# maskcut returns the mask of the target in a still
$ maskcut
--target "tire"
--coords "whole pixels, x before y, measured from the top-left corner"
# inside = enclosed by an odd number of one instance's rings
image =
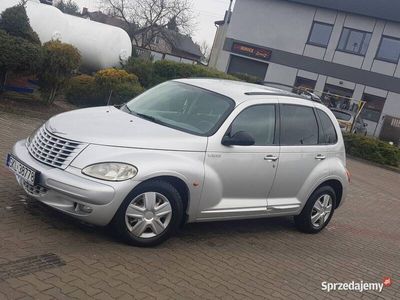
[[[183,215],[183,206],[181,196],[174,186],[164,181],[158,180],[143,183],[132,191],[125,199],[119,208],[113,220],[113,226],[119,236],[127,243],[134,246],[145,247],[149,247],[159,245],[175,233],[182,221]]]
[[[337,201],[335,192],[332,187],[328,186],[322,186],[315,190],[308,200],[300,215],[294,217],[295,225],[301,232],[314,234],[319,232],[324,229],[331,219],[334,213]],[[330,202],[330,211],[328,206],[324,207],[325,202],[329,204]],[[327,200],[329,196],[330,200]],[[319,204],[316,204],[318,200]],[[327,213],[329,210],[329,215]]]

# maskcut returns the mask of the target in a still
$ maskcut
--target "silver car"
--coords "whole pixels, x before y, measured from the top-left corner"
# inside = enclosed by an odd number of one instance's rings
[[[345,150],[339,125],[331,111],[323,105],[279,89],[239,82],[211,79],[184,79],[166,82],[147,91],[120,108],[104,107],[81,109],[54,116],[27,138],[16,143],[6,162],[28,195],[58,210],[83,221],[97,225],[112,225],[115,232],[131,245],[150,246],[161,243],[186,222],[195,222],[285,216],[294,216],[295,223],[302,232],[316,233],[322,230],[345,199],[349,178],[346,168]]]

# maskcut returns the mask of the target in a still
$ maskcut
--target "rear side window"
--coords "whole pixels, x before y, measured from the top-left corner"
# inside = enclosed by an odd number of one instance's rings
[[[317,113],[320,119],[320,121],[322,129],[320,133],[320,143],[323,144],[335,144],[337,141],[337,134],[334,126],[330,118],[326,113],[319,109],[317,109]]]
[[[270,145],[274,144],[275,128],[275,105],[257,105],[249,107],[243,110],[236,118],[233,122],[231,126],[230,133],[230,137],[240,131],[244,131],[250,134],[254,138],[255,142],[254,146],[263,146]]]
[[[281,115],[281,128],[280,141],[282,145],[314,145],[318,144],[318,140],[319,134],[318,124],[315,116],[313,108],[299,105],[282,104],[280,109]]]

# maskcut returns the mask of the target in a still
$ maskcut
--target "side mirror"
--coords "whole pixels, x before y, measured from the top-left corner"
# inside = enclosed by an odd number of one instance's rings
[[[226,146],[231,146],[235,145],[242,146],[250,146],[255,144],[255,141],[253,137],[248,133],[244,131],[239,131],[231,137],[227,135],[224,136],[222,140],[222,144]]]

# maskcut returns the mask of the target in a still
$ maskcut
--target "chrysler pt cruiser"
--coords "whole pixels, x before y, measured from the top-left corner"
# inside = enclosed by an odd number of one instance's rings
[[[303,232],[318,233],[329,223],[335,210],[343,203],[350,178],[346,168],[344,143],[340,128],[332,112],[324,106],[295,94],[271,87],[214,79],[182,79],[163,83],[147,91],[121,107],[101,107],[82,109],[60,114],[50,119],[25,140],[17,141],[7,159],[7,166],[15,173],[18,182],[28,195],[62,212],[86,222],[103,226],[110,224],[115,232],[131,245],[150,246],[161,243],[174,233],[179,226],[186,222],[195,222],[283,216],[294,216],[295,225]]]

